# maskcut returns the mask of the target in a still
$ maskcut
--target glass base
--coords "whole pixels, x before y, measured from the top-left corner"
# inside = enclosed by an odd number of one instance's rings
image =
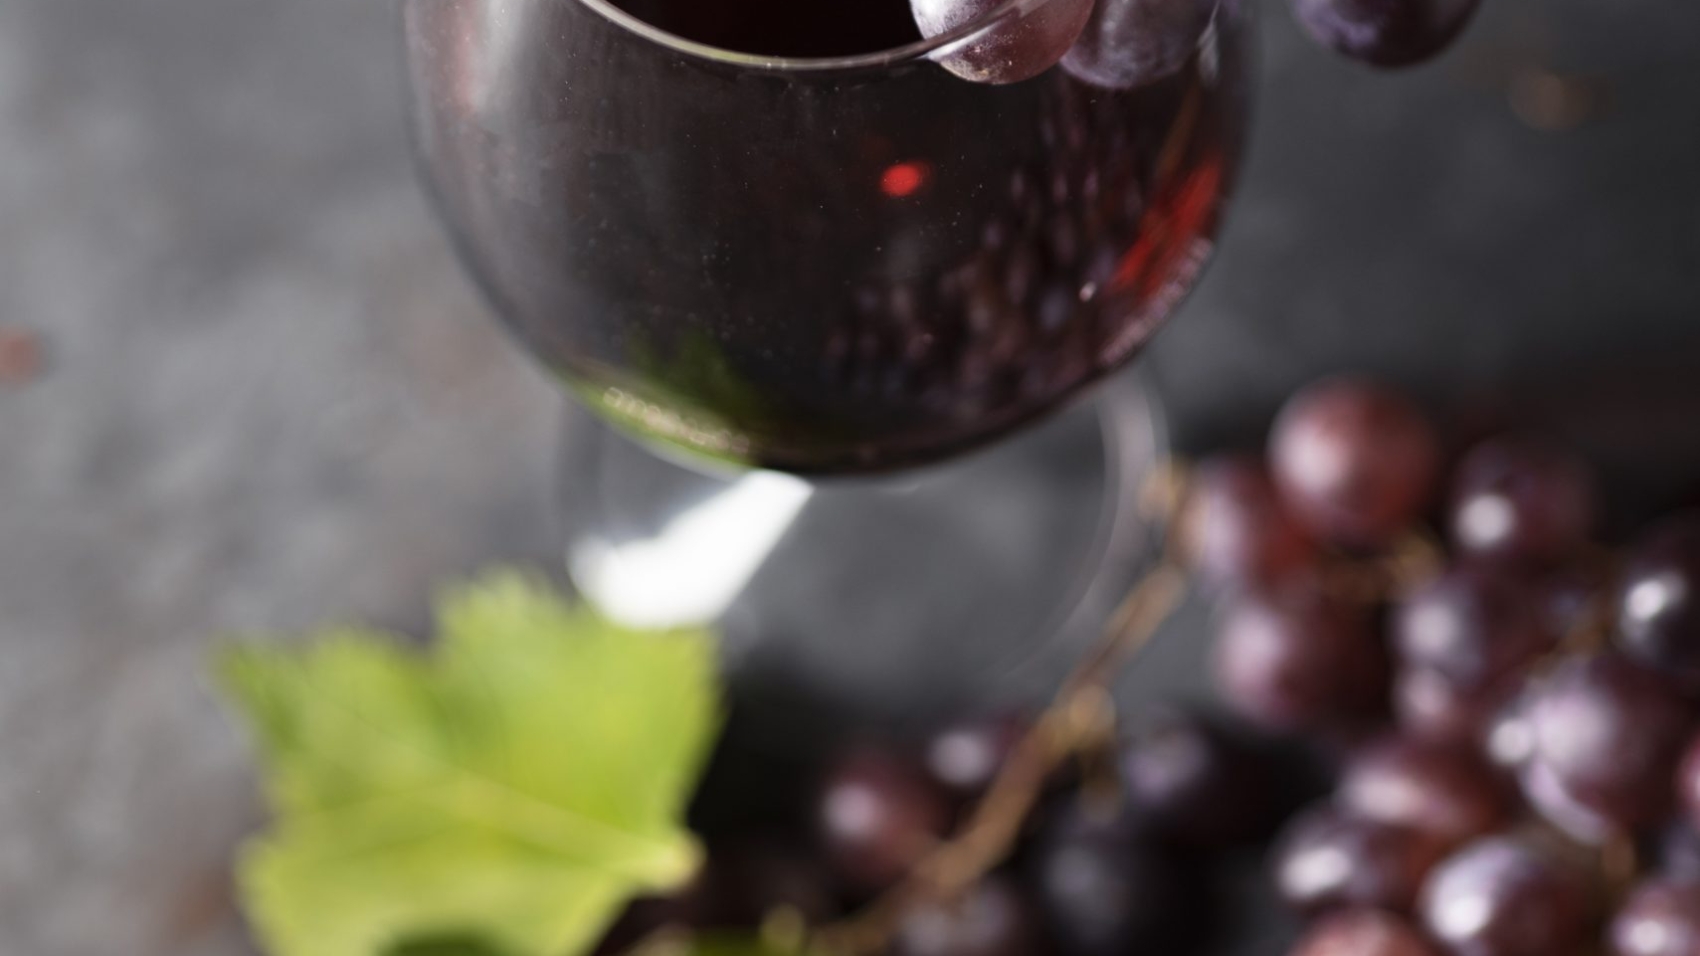
[[[808,482],[778,473],[709,474],[666,460],[574,406],[566,430],[561,492],[569,573],[582,593],[614,618],[642,627],[716,623],[724,634],[727,666],[736,674],[781,671],[791,687],[862,714],[900,717],[915,710],[983,706],[1048,692],[1151,559],[1152,533],[1136,512],[1137,490],[1167,449],[1151,389],[1134,373],[1123,373],[1100,386],[1092,399],[990,449],[937,467],[890,476]]]

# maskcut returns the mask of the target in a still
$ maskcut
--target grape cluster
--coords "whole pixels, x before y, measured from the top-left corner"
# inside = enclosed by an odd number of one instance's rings
[[[743,825],[724,835],[706,827],[709,862],[692,887],[671,898],[638,901],[610,933],[601,953],[621,953],[659,929],[755,928],[818,944],[847,919],[902,900],[877,940],[890,956],[1205,954],[1219,944],[1219,862],[1265,857],[1273,890],[1308,925],[1292,956],[1700,956],[1700,513],[1670,517],[1623,550],[1597,541],[1597,484],[1587,464],[1529,436],[1496,436],[1451,457],[1435,425],[1404,395],[1367,379],[1339,377],[1302,390],[1277,416],[1265,455],[1219,455],[1196,464],[1174,497],[1173,549],[1217,607],[1213,670],[1226,713],[1162,704],[1075,736],[1020,826],[1013,848],[957,882],[937,881],[939,852],[981,822],[984,799],[1048,741],[1070,698],[1042,719],[1006,712],[936,727],[916,741],[840,744],[807,773],[785,772],[794,792],[744,807]],[[770,789],[744,780],[736,804]],[[904,894],[918,883],[960,892]],[[871,956],[874,946],[817,950]]]
[[[1363,379],[1336,379],[1300,391],[1277,417],[1265,459],[1223,456],[1198,465],[1177,524],[1179,549],[1219,601],[1214,675],[1225,700],[1256,726],[1303,737],[1333,755],[1337,775],[1332,794],[1291,820],[1271,851],[1271,876],[1281,898],[1314,922],[1294,956],[1696,956],[1700,949],[1700,721],[1700,515],[1679,515],[1654,528],[1620,560],[1595,540],[1596,484],[1584,462],[1528,437],[1493,437],[1461,455],[1445,488],[1442,443],[1433,424],[1399,393]],[[1446,530],[1445,546],[1431,541],[1432,526]]]
[[[1081,81],[1106,89],[1125,90],[1152,83],[1178,72],[1195,53],[1219,7],[1244,0],[1050,0],[1013,9],[985,29],[943,49],[938,63],[953,73],[974,82],[1005,84],[1030,79],[1057,65]],[[1448,48],[1468,26],[1481,0],[1291,0],[1298,22],[1316,41],[1358,61],[1383,68],[1404,67],[1428,61]],[[925,37],[940,37],[965,28],[1003,8],[1007,0],[909,0],[916,24]]]
[[[1182,956],[1209,952],[1218,887],[1216,861],[1256,852],[1293,808],[1318,789],[1300,791],[1287,755],[1236,721],[1201,709],[1153,705],[1131,718],[1083,759],[1054,774],[1009,859],[950,900],[916,902],[903,910],[884,951],[894,956],[1113,956],[1142,950]],[[804,820],[772,819],[728,833],[707,832],[708,862],[692,885],[674,897],[636,901],[603,941],[599,954],[630,953],[658,933],[806,926],[815,931],[859,911],[912,876],[918,863],[960,828],[1032,726],[1025,713],[1001,712],[938,726],[916,741],[839,744],[807,784],[785,799],[801,802]],[[747,790],[753,784],[744,766],[732,782]]]

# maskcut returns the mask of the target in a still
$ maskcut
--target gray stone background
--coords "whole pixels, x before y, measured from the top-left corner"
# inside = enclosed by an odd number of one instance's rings
[[[7,956],[225,956],[249,951],[223,883],[232,843],[259,819],[242,747],[200,678],[203,649],[218,632],[353,618],[417,628],[431,585],[497,559],[544,559],[558,396],[485,318],[415,189],[406,155],[394,10],[388,0],[5,0],[0,3],[0,954]],[[1680,0],[1494,0],[1465,45],[1440,65],[1395,77],[1370,74],[1308,48],[1279,9],[1268,10],[1261,104],[1251,165],[1216,268],[1152,354],[1183,445],[1250,434],[1289,388],[1319,371],[1358,367],[1396,376],[1467,420],[1490,405],[1556,421],[1615,465],[1644,505],[1691,489],[1700,453],[1700,6]],[[41,367],[30,375],[19,340],[38,339]]]

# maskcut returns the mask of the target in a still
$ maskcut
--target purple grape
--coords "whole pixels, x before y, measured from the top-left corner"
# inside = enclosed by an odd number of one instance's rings
[[[1269,585],[1311,564],[1318,549],[1289,512],[1278,494],[1262,460],[1251,456],[1232,455],[1206,459],[1196,470],[1178,526],[1184,551],[1194,568],[1216,585],[1242,584]]]
[[[918,767],[878,749],[860,747],[844,753],[828,773],[821,792],[817,813],[823,844],[840,875],[856,890],[874,892],[897,882],[945,833],[952,817],[947,797]]]
[[[1389,738],[1358,753],[1348,765],[1340,783],[1338,799],[1342,807],[1366,819],[1423,830],[1457,842],[1485,835],[1505,821],[1511,810],[1504,783],[1478,754],[1465,747],[1405,738]]]
[[[1195,873],[1183,859],[1166,854],[1125,808],[1101,810],[1083,797],[1063,803],[1043,828],[1030,863],[1050,933],[1062,951],[1070,956],[1113,956],[1145,950],[1163,952],[1190,942],[1208,922],[1204,908],[1208,901]]]
[[[1048,0],[1008,14],[979,32],[942,50],[935,58],[940,65],[963,79],[978,83],[1008,84],[1036,77],[1057,64],[1080,37],[1094,6],[1092,0]],[[1005,0],[911,0],[911,9],[921,33],[930,39],[977,21],[1005,4]]]
[[[1319,42],[1359,61],[1382,67],[1407,66],[1430,59],[1448,47],[1464,29],[1477,8],[1480,0],[1294,0],[1295,13],[1303,26]]]
[[[1460,552],[1474,557],[1530,565],[1549,565],[1574,553],[1586,542],[1593,526],[1595,511],[1594,477],[1580,459],[1528,440],[1506,438],[1484,442],[1470,451],[1456,469],[1450,519],[1453,540]]]
[[[1442,676],[1454,689],[1470,697],[1519,672],[1554,648],[1558,640],[1549,627],[1538,592],[1516,580],[1478,566],[1454,568],[1420,588],[1397,608],[1393,633],[1399,657],[1405,665]]]
[[[1665,521],[1636,546],[1623,573],[1617,602],[1618,638],[1626,653],[1694,690],[1700,689],[1700,512],[1691,512]]]
[[[1611,926],[1609,935],[1612,956],[1697,956],[1700,952],[1700,882],[1654,879],[1643,883],[1635,889],[1622,905]]]
[[[1618,654],[1607,652],[1567,660],[1531,691],[1529,718],[1535,733],[1535,758],[1577,802],[1627,830],[1661,821],[1671,806],[1671,783],[1693,724],[1690,709],[1661,678]]]
[[[1196,52],[1218,4],[1217,0],[1098,0],[1082,35],[1062,60],[1063,68],[1082,81],[1113,90],[1124,90],[1152,83],[1179,72]]]
[[[926,770],[934,780],[959,798],[970,799],[980,796],[991,783],[1031,726],[1031,720],[1023,714],[1001,713],[959,722],[940,729],[925,743],[923,759]]]
[[[1351,723],[1375,714],[1385,703],[1389,670],[1386,650],[1364,615],[1309,588],[1286,588],[1274,594],[1246,594],[1226,613],[1213,656],[1214,674],[1225,701],[1248,719],[1276,730],[1322,729]]]
[[[1359,909],[1330,914],[1313,925],[1290,952],[1288,956],[1442,956],[1441,952],[1414,927],[1403,919],[1383,911]]]
[[[1270,798],[1275,785],[1265,756],[1249,743],[1203,715],[1170,708],[1152,708],[1122,745],[1120,759],[1121,778],[1129,803],[1166,838],[1195,848],[1228,846],[1262,836],[1272,824],[1281,802]]]
[[[1276,886],[1283,900],[1301,912],[1316,913],[1343,906],[1377,907],[1399,912],[1410,911],[1430,869],[1444,857],[1450,844],[1440,836],[1408,827],[1368,820],[1331,805],[1313,808],[1290,823],[1277,845],[1272,863]]]
[[[1437,867],[1424,889],[1420,909],[1425,927],[1442,948],[1455,956],[1571,956],[1583,950],[1594,913],[1591,887],[1584,872],[1555,853],[1515,837],[1491,837],[1470,844]]]
[[[956,901],[925,903],[908,910],[899,926],[893,951],[896,956],[1029,956],[1035,949],[1035,920],[1027,902],[1004,877],[992,876],[979,882]]]
[[[1271,439],[1271,461],[1275,481],[1301,522],[1322,539],[1357,549],[1383,546],[1414,524],[1430,496],[1437,475],[1440,455],[1438,440],[1430,423],[1403,397],[1376,384],[1357,379],[1334,379],[1306,388],[1290,399],[1276,420]]]

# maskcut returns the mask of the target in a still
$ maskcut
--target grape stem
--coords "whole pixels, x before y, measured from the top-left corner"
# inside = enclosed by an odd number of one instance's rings
[[[1149,643],[1161,625],[1176,609],[1188,590],[1188,574],[1168,553],[1124,599],[1100,638],[1073,670],[1049,706],[1015,748],[965,825],[950,839],[940,844],[921,860],[906,879],[852,918],[823,928],[812,941],[811,951],[826,956],[868,956],[885,951],[904,914],[917,904],[955,899],[1008,856],[1049,778],[1068,759],[1101,744],[1114,725],[1114,707],[1108,687],[1120,670]]]
[[[1321,588],[1332,597],[1359,605],[1372,605],[1410,594],[1417,587],[1439,575],[1444,565],[1441,547],[1429,534],[1414,530],[1393,542],[1384,552],[1369,558],[1339,553],[1328,555],[1322,566]]]
[[[965,824],[951,838],[933,847],[899,884],[848,919],[821,928],[809,939],[806,951],[813,956],[874,956],[887,950],[905,914],[917,905],[955,900],[1008,856],[1052,775],[1068,760],[1099,750],[1114,735],[1115,709],[1109,686],[1125,666],[1144,649],[1185,597],[1190,580],[1175,523],[1184,510],[1191,483],[1189,468],[1173,460],[1158,468],[1138,494],[1137,508],[1163,532],[1162,557],[1123,600],[1100,637],[1079,662],[1034,725],[1020,741]],[[1354,575],[1349,561],[1341,560],[1326,578],[1345,596],[1368,603],[1405,590],[1434,575],[1439,564],[1439,547],[1419,534],[1400,540],[1375,566]]]

